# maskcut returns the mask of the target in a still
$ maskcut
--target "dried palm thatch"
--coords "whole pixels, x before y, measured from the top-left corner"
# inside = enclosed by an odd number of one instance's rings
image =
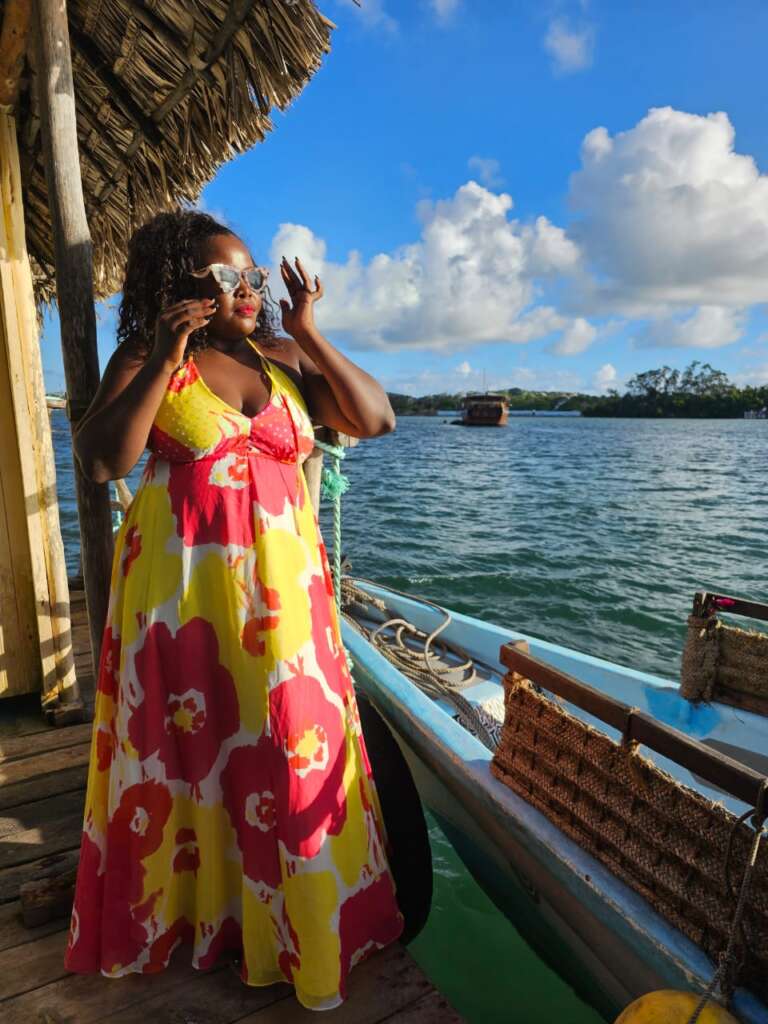
[[[97,298],[105,298],[120,287],[126,242],[134,228],[159,211],[197,200],[201,190],[223,163],[261,141],[271,128],[270,109],[284,109],[299,93],[327,54],[332,23],[308,0],[69,0],[68,9],[81,170],[87,215],[94,246],[94,285]],[[39,301],[48,302],[55,296],[53,239],[51,234],[34,79],[33,52],[17,110],[28,245]]]

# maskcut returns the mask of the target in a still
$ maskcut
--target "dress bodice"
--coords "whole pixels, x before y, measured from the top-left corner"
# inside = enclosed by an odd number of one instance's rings
[[[232,454],[241,456],[258,455],[288,463],[303,462],[314,448],[314,432],[305,402],[298,388],[288,375],[263,356],[253,343],[249,342],[258,354],[271,384],[270,398],[260,412],[251,417],[232,407],[207,386],[191,355],[172,375],[151,430],[148,446],[156,457],[173,463],[198,461],[202,459],[219,458]]]

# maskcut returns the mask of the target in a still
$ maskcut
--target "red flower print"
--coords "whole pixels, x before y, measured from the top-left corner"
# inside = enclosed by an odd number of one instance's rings
[[[340,696],[354,692],[346,661],[344,651],[331,617],[331,594],[328,593],[327,586],[322,577],[314,575],[311,580],[309,589],[312,630],[317,660],[325,681],[332,691]]]
[[[260,614],[247,619],[241,635],[241,642],[245,650],[254,657],[262,657],[266,650],[266,640],[263,635],[267,631],[274,629],[279,625],[280,619],[279,615],[266,615]],[[263,612],[265,607],[269,611],[279,611],[282,606],[278,590],[265,585],[254,571],[254,578],[252,584],[258,595],[257,601],[254,594],[243,587],[246,592],[246,596],[253,608]]]
[[[170,464],[168,488],[177,531],[187,547],[214,543],[222,545],[232,544],[247,548],[253,544],[255,536],[254,516],[251,504],[251,489],[244,480],[236,486],[218,486],[210,482],[212,468],[216,463],[208,457],[189,462]],[[222,456],[231,459],[237,458],[245,473],[247,467],[247,457],[241,454],[227,453],[226,448],[233,446],[232,438],[222,443]],[[231,468],[221,467],[231,484]]]
[[[402,933],[404,921],[396,902],[391,876],[387,872],[369,885],[357,891],[342,903],[339,915],[339,932],[341,943],[342,978],[356,964],[367,958],[372,952],[394,941]]]
[[[70,941],[65,960],[68,969],[77,972],[108,971],[132,964],[146,945],[148,932],[142,923],[151,908],[146,900],[141,904],[145,872],[142,861],[159,848],[172,807],[172,798],[166,786],[151,780],[128,787],[123,793],[120,803],[107,827],[105,871],[101,870],[101,852],[85,831],[82,840]]]
[[[239,711],[236,691],[231,673],[219,663],[217,638],[213,625],[203,618],[194,618],[179,629],[173,637],[165,623],[154,623],[147,632],[144,643],[135,660],[137,678],[144,692],[143,699],[133,710],[128,723],[128,736],[143,760],[157,751],[169,779],[182,779],[194,787],[208,775],[218,755],[222,741],[236,732],[239,726]]]
[[[199,958],[198,967],[204,970],[214,966],[225,952],[242,952],[242,931],[238,921],[231,917],[224,919],[215,935],[211,939],[205,954]]]
[[[346,741],[343,712],[327,699],[318,680],[303,673],[301,659],[297,659],[294,676],[284,680],[270,691],[270,709],[273,736],[284,738],[274,765],[273,788],[278,808],[291,808],[278,822],[278,833],[289,853],[310,858],[318,853],[327,833],[338,834],[346,819],[346,805],[343,783],[346,755]]]
[[[242,647],[250,654],[255,657],[262,657],[266,650],[266,642],[262,635],[267,631],[275,629],[280,621],[279,616],[252,617],[246,621],[241,637]]]
[[[276,821],[275,798],[269,782],[276,756],[272,738],[265,735],[256,743],[233,748],[220,778],[224,804],[236,833],[243,860],[243,871],[254,882],[262,882],[272,889],[280,885],[281,877],[275,828]]]
[[[114,754],[115,742],[110,726],[100,725],[96,734],[96,748],[97,766],[98,770],[102,772],[107,770],[111,763]]]
[[[173,952],[178,945],[193,942],[195,928],[186,918],[182,917],[175,921],[172,925],[155,940],[150,948],[149,962],[143,968],[143,973],[148,974],[157,973],[166,967]]]
[[[142,550],[141,537],[137,526],[133,525],[128,530],[125,536],[124,540],[122,564],[122,572],[123,576],[127,576],[132,564],[139,556]]]
[[[285,977],[289,981],[293,981],[293,970],[301,968],[299,937],[292,925],[286,908],[283,903],[282,912],[277,922],[278,938],[283,947],[278,957],[278,964]]]
[[[112,698],[116,698],[120,672],[121,643],[120,638],[114,636],[111,626],[107,626],[103,636],[97,689]]]
[[[176,836],[177,851],[173,860],[173,872],[178,873],[185,871],[192,871],[195,875],[200,865],[200,856],[195,829],[178,829]]]

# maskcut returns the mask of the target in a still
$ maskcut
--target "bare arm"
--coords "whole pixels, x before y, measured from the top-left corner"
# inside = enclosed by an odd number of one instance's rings
[[[96,395],[84,418],[77,427],[74,440],[74,450],[86,476],[98,482],[122,478],[135,466],[146,446],[152,424],[165,392],[173,367],[168,368],[151,356],[146,361],[139,358],[134,352],[118,349],[109,362]]]
[[[74,450],[85,475],[98,482],[122,478],[135,466],[146,446],[151,428],[169,381],[170,376],[182,361],[189,333],[207,321],[208,300],[189,300],[175,305],[164,311],[159,318],[154,346],[148,358],[142,359],[137,346],[123,345],[112,356],[93,402],[78,426],[74,438]]]
[[[313,420],[332,429],[360,438],[379,436],[394,430],[396,422],[394,413],[385,392],[375,379],[345,357],[316,330],[309,334],[296,339],[300,346],[299,363],[309,410]]]
[[[281,274],[293,304],[281,299],[284,329],[295,338],[300,350],[299,362],[311,415],[316,421],[333,429],[361,438],[379,436],[395,429],[396,420],[386,393],[376,380],[339,352],[317,329],[314,323],[313,306],[323,295],[323,286],[316,276],[314,290],[300,259],[295,259],[296,271],[282,258]]]

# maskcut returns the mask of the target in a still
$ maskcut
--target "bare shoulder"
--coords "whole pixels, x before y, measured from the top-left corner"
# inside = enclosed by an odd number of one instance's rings
[[[106,366],[96,393],[85,415],[78,423],[78,431],[92,415],[107,405],[123,391],[133,379],[145,363],[147,356],[147,346],[139,341],[126,340],[117,346]]]

